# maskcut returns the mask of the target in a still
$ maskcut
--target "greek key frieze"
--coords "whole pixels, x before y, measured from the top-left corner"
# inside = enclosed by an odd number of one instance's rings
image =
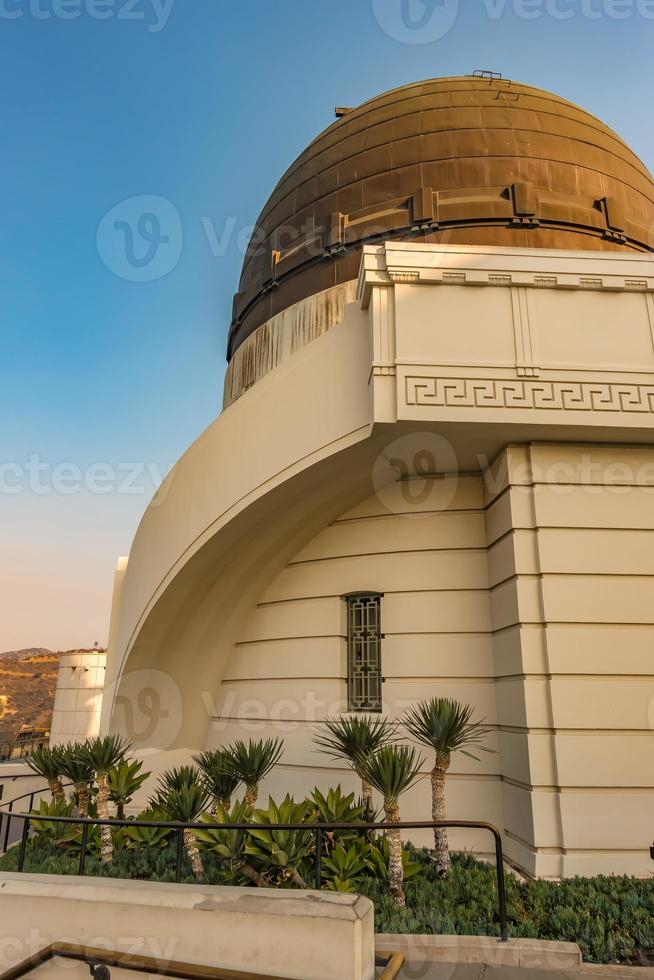
[[[535,409],[543,410],[625,412],[654,413],[654,384],[648,385],[593,382],[561,382],[557,381],[465,379],[422,377],[406,377],[406,405],[474,408]]]

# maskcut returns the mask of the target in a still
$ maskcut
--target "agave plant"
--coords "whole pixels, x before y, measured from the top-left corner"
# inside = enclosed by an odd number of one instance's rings
[[[211,813],[215,816],[219,804],[225,810],[231,810],[231,798],[239,784],[240,780],[234,771],[228,753],[224,750],[212,750],[193,756],[193,760],[202,773],[203,778],[212,797]]]
[[[354,824],[363,822],[363,807],[356,805],[354,793],[344,795],[340,786],[329,789],[326,796],[316,787],[309,798],[315,807],[315,819],[322,823]],[[327,855],[330,855],[335,845],[344,845],[348,842],[357,839],[360,835],[353,827],[352,831],[347,830],[331,831],[324,833],[323,838]]]
[[[315,835],[311,831],[266,829],[266,825],[283,824],[299,824],[312,822],[313,807],[307,800],[297,803],[288,794],[278,806],[271,797],[268,809],[255,811],[252,829],[248,831],[248,837],[244,850],[254,867],[260,871],[262,879],[272,880],[279,885],[291,883],[302,888],[308,887],[301,873],[301,866],[314,849]]]
[[[361,762],[362,770],[366,779],[383,797],[385,814],[388,823],[400,823],[399,797],[418,779],[423,761],[415,749],[405,746],[385,745]],[[389,880],[391,896],[398,906],[405,907],[403,863],[403,845],[399,829],[394,828],[387,831],[389,847]]]
[[[163,810],[150,808],[146,808],[137,815],[133,824],[130,824],[123,828],[126,847],[131,850],[142,848],[149,849],[157,849],[166,847],[173,829],[166,827],[153,827],[143,826],[143,823],[156,822],[156,823],[167,822],[168,816]]]
[[[396,726],[385,719],[372,716],[357,715],[338,719],[326,718],[323,724],[325,731],[314,736],[314,742],[321,750],[333,758],[346,761],[361,780],[362,798],[365,822],[373,822],[375,815],[372,799],[372,788],[364,773],[363,760],[384,745],[391,743],[396,738]]]
[[[184,766],[182,771],[187,775],[189,771],[196,773],[196,779],[183,781],[178,778],[180,770],[165,773],[162,779],[162,787],[157,798],[159,807],[166,815],[169,820],[181,823],[193,823],[197,821],[209,802],[209,795],[205,786],[197,777],[197,771]],[[185,847],[194,876],[198,878],[205,872],[194,832],[189,827],[182,830]]]
[[[93,769],[98,787],[97,801],[98,817],[102,820],[109,819],[109,794],[108,775],[111,770],[123,760],[130,747],[129,743],[115,734],[91,739],[77,748],[76,753],[78,759]],[[111,827],[103,824],[101,830],[101,860],[104,865],[112,862],[113,850]]]
[[[204,850],[210,851],[220,858],[224,869],[225,881],[238,885],[248,882],[257,885],[264,884],[263,876],[250,865],[245,856],[246,831],[228,828],[223,830],[215,824],[241,824],[250,822],[252,810],[242,801],[237,801],[230,811],[218,802],[214,813],[200,815],[200,822],[205,822],[209,825],[206,830],[195,830],[195,837],[200,847]]]
[[[371,863],[370,855],[371,845],[365,840],[360,838],[351,841],[347,847],[339,844],[333,848],[330,856],[324,857],[322,861],[323,877],[326,881],[326,890],[349,893],[355,892],[361,881],[370,871]]]
[[[244,801],[247,806],[253,808],[257,801],[259,784],[279,761],[283,752],[283,743],[278,739],[269,739],[264,741],[251,741],[245,742],[238,740],[229,746],[225,751],[228,762],[234,774],[245,786],[245,792]]]
[[[457,751],[478,761],[478,757],[468,750],[475,745],[481,751],[492,751],[480,745],[489,732],[482,722],[471,722],[473,707],[450,699],[435,698],[411,707],[404,716],[403,723],[412,737],[435,752],[435,763],[431,773],[432,817],[436,822],[446,820],[445,791],[445,777],[450,765],[452,754]],[[450,856],[446,828],[434,828],[436,868],[439,875],[445,875],[450,869]]]
[[[90,764],[77,756],[81,746],[80,743],[70,743],[62,749],[61,770],[63,776],[72,784],[77,797],[79,814],[85,820],[89,814],[90,788],[94,780],[94,770]]]
[[[39,819],[30,819],[30,826],[38,835],[45,838],[53,845],[60,848],[65,848],[74,838],[79,829],[74,824],[50,821],[45,818],[50,817],[73,817],[74,804],[70,802],[54,798],[49,801],[44,800],[40,801],[38,810],[32,810],[31,815],[38,816]]]
[[[150,772],[141,773],[143,762],[138,760],[132,760],[122,759],[118,764],[110,769],[107,775],[110,801],[116,806],[116,815],[118,819],[125,819],[125,806],[129,805],[137,791],[150,776]]]
[[[65,803],[65,795],[61,778],[62,774],[63,750],[58,747],[39,746],[35,748],[31,756],[25,760],[30,768],[36,773],[47,781],[53,800],[59,803]]]

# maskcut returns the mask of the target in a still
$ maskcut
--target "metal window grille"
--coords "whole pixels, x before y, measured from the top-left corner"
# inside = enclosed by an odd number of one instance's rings
[[[358,593],[345,597],[347,602],[348,697],[348,711],[382,711],[381,634],[381,595],[377,593]]]

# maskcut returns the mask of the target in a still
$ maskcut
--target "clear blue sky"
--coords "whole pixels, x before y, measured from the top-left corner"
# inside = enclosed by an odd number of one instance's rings
[[[0,650],[32,644],[60,647],[105,642],[115,557],[128,552],[130,540],[156,480],[220,410],[226,332],[241,260],[238,235],[252,223],[282,171],[316,134],[333,120],[334,105],[354,105],[387,89],[423,78],[489,68],[572,99],[613,125],[654,170],[653,100],[654,2],[647,0],[431,0],[253,0],[0,0],[3,204],[0,236],[1,424],[0,464],[5,464],[0,495]],[[100,258],[111,245],[102,218],[121,201],[145,195],[170,201],[181,222],[168,245],[172,272],[151,281],[130,281]],[[89,491],[89,467],[100,462],[113,469],[102,494]],[[150,464],[155,477],[139,475],[135,492],[126,493],[127,464]],[[75,470],[54,470],[61,463],[80,468],[82,490]],[[211,236],[228,241],[218,256]]]

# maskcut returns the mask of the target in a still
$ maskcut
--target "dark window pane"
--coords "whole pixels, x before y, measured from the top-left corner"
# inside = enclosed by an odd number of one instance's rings
[[[358,594],[347,597],[348,615],[348,710],[353,711],[382,711],[381,677],[381,597],[377,595]]]

